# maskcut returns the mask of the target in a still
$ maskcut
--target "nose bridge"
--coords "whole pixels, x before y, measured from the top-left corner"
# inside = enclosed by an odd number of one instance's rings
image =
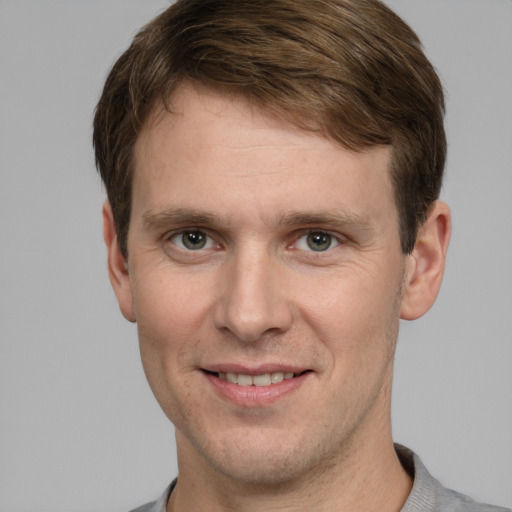
[[[271,332],[283,332],[289,328],[291,321],[291,314],[286,296],[282,292],[284,288],[282,283],[284,270],[277,258],[264,243],[252,243],[238,249],[225,267],[223,292],[216,306],[215,321],[217,328],[229,331],[241,341],[246,342],[254,342],[261,338],[263,334]]]

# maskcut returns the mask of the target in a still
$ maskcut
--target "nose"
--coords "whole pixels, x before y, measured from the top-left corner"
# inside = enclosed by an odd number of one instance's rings
[[[270,334],[281,334],[290,328],[292,321],[292,314],[289,303],[286,297],[287,288],[283,282],[285,270],[266,249],[247,248],[243,251],[239,251],[226,266],[223,275],[222,293],[219,297],[214,310],[214,320],[216,328],[224,332],[229,332],[240,341],[246,343],[255,342]]]

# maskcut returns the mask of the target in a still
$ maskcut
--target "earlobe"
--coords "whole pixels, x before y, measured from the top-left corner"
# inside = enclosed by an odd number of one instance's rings
[[[132,322],[136,321],[133,305],[131,285],[127,262],[120,248],[117,236],[111,206],[107,200],[103,207],[103,234],[107,250],[109,278],[117,298],[121,312],[126,319]]]
[[[416,242],[413,251],[408,257],[401,309],[401,319],[414,320],[425,314],[434,303],[440,288],[444,272],[447,251],[451,233],[451,217],[449,207],[441,201],[437,201],[433,206],[427,219],[418,231]]]

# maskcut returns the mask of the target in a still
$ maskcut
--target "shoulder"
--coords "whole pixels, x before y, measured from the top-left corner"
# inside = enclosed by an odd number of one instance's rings
[[[401,512],[512,512],[511,508],[505,508],[476,502],[472,498],[446,488],[437,480],[431,476],[417,455],[410,450],[400,445],[395,445],[396,451],[404,468],[413,476],[414,481],[412,490]]]
[[[166,512],[167,504],[170,495],[176,484],[177,480],[176,478],[165,490],[158,500],[145,504],[134,509],[129,512]]]
[[[511,508],[505,508],[477,502],[467,496],[445,488],[440,485],[440,489],[439,496],[439,504],[440,510],[444,510],[456,512],[511,512]]]
[[[129,512],[151,512],[155,511],[161,512],[157,510],[159,509],[155,509],[156,501],[155,501],[143,505],[132,510]]]

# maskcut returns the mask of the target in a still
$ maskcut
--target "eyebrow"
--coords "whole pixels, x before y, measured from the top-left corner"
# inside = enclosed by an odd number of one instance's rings
[[[350,226],[354,228],[365,229],[370,229],[373,224],[369,216],[360,214],[342,209],[337,209],[332,211],[310,212],[287,212],[278,219],[277,225],[281,227],[286,227],[302,225],[319,226],[323,225],[332,226]]]
[[[271,223],[279,228],[302,226],[322,226],[349,227],[356,229],[371,231],[373,223],[369,216],[341,209],[313,212],[291,211],[282,213]],[[198,209],[179,207],[170,207],[154,212],[150,210],[142,214],[142,223],[145,229],[156,230],[163,229],[169,226],[176,225],[203,226],[235,226],[237,222],[228,217],[222,217],[216,214]]]
[[[142,223],[145,228],[150,229],[155,229],[163,228],[170,225],[184,224],[193,225],[210,225],[221,224],[222,220],[218,215],[194,209],[175,207],[170,207],[157,212],[149,211],[145,212],[142,216]]]

